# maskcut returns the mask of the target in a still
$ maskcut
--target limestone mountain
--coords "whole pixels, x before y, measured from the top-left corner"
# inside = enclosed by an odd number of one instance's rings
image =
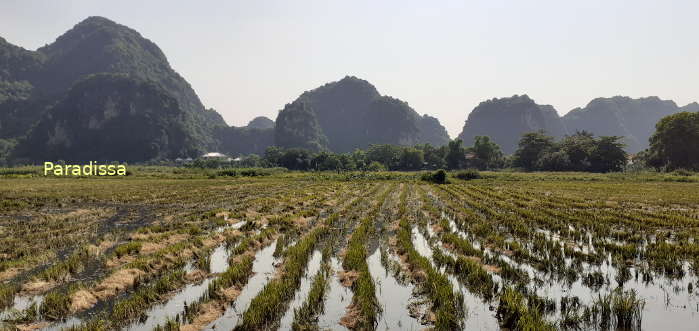
[[[419,141],[422,143],[428,143],[433,146],[440,146],[447,145],[450,139],[447,131],[445,127],[441,125],[441,124],[437,118],[424,114],[419,120],[418,125],[420,136]]]
[[[35,81],[44,61],[44,55],[13,45],[0,36],[0,103],[10,99],[25,99],[31,96],[33,89],[32,81]]]
[[[220,142],[220,151],[226,154],[234,156],[252,154],[263,155],[267,147],[274,145],[275,141],[275,122],[268,118],[263,116],[259,116],[251,120],[245,127],[222,127],[217,130],[217,137]]]
[[[283,110],[279,112],[276,123],[275,130],[275,144],[280,147],[289,148],[301,148],[316,151],[326,150],[328,143],[327,138],[320,125],[316,114],[307,103],[298,100],[290,104],[287,104]]]
[[[50,114],[58,104],[68,107],[65,103],[72,100],[102,105],[108,100],[81,100],[75,97],[68,97],[67,93],[77,93],[72,89],[80,82],[80,89],[85,89],[87,84],[99,84],[105,87],[124,87],[119,84],[108,84],[103,81],[92,80],[87,83],[82,82],[91,75],[114,74],[140,82],[148,82],[158,87],[157,95],[140,97],[158,99],[162,97],[159,93],[165,93],[177,102],[174,106],[167,102],[168,107],[177,107],[183,112],[185,135],[197,141],[174,149],[193,152],[197,150],[216,150],[221,145],[216,136],[220,128],[228,127],[222,117],[215,111],[206,109],[188,82],[171,68],[166,57],[157,45],[142,36],[136,31],[102,17],[89,17],[59,37],[54,42],[35,51],[29,51],[0,39],[0,139],[19,140],[28,135],[32,127],[42,120],[45,124],[53,118]],[[168,109],[149,109],[154,113],[170,114]],[[47,143],[35,139],[43,133],[31,134],[34,143],[41,144]],[[119,95],[105,93],[100,95],[114,99]],[[80,127],[80,118],[72,118],[76,127]],[[35,150],[41,150],[46,146],[35,146]],[[158,157],[170,153],[153,153]],[[144,91],[155,93],[156,89],[148,89]],[[61,158],[67,159],[78,155],[69,155]],[[86,105],[75,105],[78,109]],[[154,144],[161,145],[161,141]]]
[[[252,154],[263,155],[267,147],[274,145],[275,139],[275,128],[259,128],[247,126],[243,127],[232,127],[218,127],[216,136],[220,143],[219,151],[225,154],[233,156]]]
[[[515,95],[507,98],[495,98],[482,102],[470,113],[461,133],[458,138],[463,140],[465,146],[472,145],[476,136],[488,136],[499,145],[505,154],[512,154],[516,149],[522,134],[542,130],[547,134],[556,137],[563,137],[567,131],[555,109],[549,105],[538,105],[527,95]]]
[[[71,162],[104,161],[118,160],[132,162],[167,158],[171,159],[199,154],[204,151],[203,140],[188,127],[192,121],[191,114],[180,107],[178,101],[158,84],[124,75],[114,74],[91,75],[75,84],[59,102],[43,115],[26,139],[20,142],[15,151],[19,157],[38,162],[45,160],[63,160]]]
[[[693,102],[691,103],[686,105],[682,107],[681,106],[681,111],[692,112],[699,112],[699,103],[695,102]]]
[[[30,51],[11,44],[4,39],[0,37],[0,138],[13,138],[23,135],[35,121],[45,106],[37,101],[29,101],[35,96],[36,90],[32,82],[36,81],[43,65],[44,58],[42,54]]]
[[[276,123],[272,120],[264,116],[259,116],[257,117],[256,117],[247,124],[247,128],[260,129],[270,129],[274,128],[275,124]]]
[[[663,117],[682,111],[697,111],[699,107],[696,103],[690,104],[682,108],[678,107],[674,101],[661,99],[657,97],[650,97],[635,99],[622,96],[617,96],[609,98],[598,98],[591,101],[586,107],[574,109],[562,117],[566,127],[572,132],[580,130],[586,130],[596,135],[607,136],[612,135],[623,136],[627,152],[636,153],[648,147],[648,140],[655,129],[655,124]]]
[[[446,131],[434,118],[421,116],[406,103],[398,99],[381,95],[373,85],[366,81],[352,76],[348,76],[338,81],[329,83],[310,91],[305,92],[292,104],[301,103],[313,114],[319,125],[320,132],[310,136],[321,140],[310,143],[313,145],[322,140],[321,135],[327,139],[327,149],[336,152],[349,152],[357,148],[365,148],[371,144],[387,143],[405,145],[412,145],[422,143],[445,144],[449,139]],[[283,115],[286,109],[281,111],[276,121],[277,132],[281,129],[289,131],[303,131],[306,124],[299,121],[292,123],[285,122],[289,117]],[[277,134],[277,145],[288,145],[289,143],[282,140],[286,136]]]
[[[140,35],[137,31],[102,17],[89,17],[76,25],[53,42],[36,50],[46,58],[42,77],[34,84],[47,94],[59,94],[67,90],[73,83],[87,75],[97,73],[125,73],[141,79],[156,82],[177,99],[182,109],[203,111],[204,107],[189,83],[171,68],[164,54],[156,44]]]

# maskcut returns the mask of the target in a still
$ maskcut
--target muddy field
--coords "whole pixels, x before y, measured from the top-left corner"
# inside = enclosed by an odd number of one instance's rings
[[[434,185],[408,177],[389,180],[341,180],[308,176],[271,176],[262,178],[208,179],[144,178],[100,179],[0,178],[0,330],[342,330],[346,329],[413,330],[432,328],[439,330],[535,330],[558,329],[583,330],[696,330],[699,322],[699,183],[615,180],[587,181],[565,177],[545,179],[523,175],[513,178],[493,178]]]

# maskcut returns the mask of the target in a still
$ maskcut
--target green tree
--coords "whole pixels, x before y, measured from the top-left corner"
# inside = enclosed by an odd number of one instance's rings
[[[366,162],[370,163],[374,161],[378,162],[382,164],[389,170],[394,170],[398,168],[401,152],[401,147],[387,144],[377,144],[375,145],[370,145],[368,150],[366,154]]]
[[[683,169],[699,170],[699,113],[694,112],[682,112],[662,118],[656,125],[656,132],[651,136],[650,141],[649,157],[648,164],[657,168],[664,168],[668,170]]]
[[[437,169],[446,168],[446,163],[445,159],[446,151],[446,146],[444,146],[437,148],[429,144],[424,144],[422,145],[416,145],[415,147],[422,150],[425,166],[428,169]]]
[[[449,142],[447,149],[447,153],[445,159],[448,169],[461,169],[465,164],[466,159],[465,156],[465,150],[462,144],[462,140],[458,139]]]
[[[350,155],[356,169],[364,169],[368,164],[367,159],[367,155],[365,151],[360,149],[355,149],[353,153]]]
[[[311,162],[311,168],[317,170],[321,171],[330,170],[340,170],[342,167],[342,163],[340,159],[337,154],[325,152],[320,153],[316,154],[313,158]]]
[[[551,171],[565,171],[571,169],[571,162],[569,158],[568,154],[561,150],[554,150],[552,149],[543,153],[542,153],[537,161],[536,166],[537,169]]]
[[[341,164],[341,168],[342,170],[346,170],[353,171],[358,169],[353,157],[353,154],[348,153],[338,154],[338,158]]]
[[[373,161],[369,163],[366,168],[367,171],[383,171],[387,170],[385,166],[381,163],[377,161]]]
[[[407,148],[403,148],[400,156],[399,167],[402,170],[419,170],[423,168],[424,162],[424,156],[422,151],[415,148],[405,147]]]
[[[284,151],[280,158],[279,163],[281,166],[291,170],[311,170],[311,164],[312,156],[311,152],[305,149],[293,148]]]
[[[542,154],[554,148],[555,146],[554,137],[546,136],[543,131],[535,132],[525,133],[519,141],[519,146],[514,155],[513,160],[514,166],[522,168],[529,171],[537,169],[537,163]]]
[[[626,164],[627,160],[627,154],[624,150],[625,145],[621,141],[624,137],[616,136],[603,136],[596,139],[594,148],[592,150],[590,156],[590,171],[601,172],[621,171]]]
[[[590,160],[591,154],[597,142],[596,141],[592,133],[582,130],[584,131],[579,131],[572,135],[566,136],[559,144],[560,150],[567,155],[570,164],[567,170],[584,171],[589,169],[591,165]]]
[[[250,155],[242,157],[240,163],[239,161],[239,166],[242,167],[259,167],[263,166],[263,159],[259,156],[256,154],[250,154]]]
[[[276,146],[269,146],[265,151],[263,159],[264,162],[267,166],[272,167],[281,166],[281,165],[280,161],[283,154],[283,149],[280,148]]]
[[[493,141],[487,136],[476,136],[474,139],[474,146],[467,150],[475,155],[475,159],[473,159],[473,167],[477,168],[481,170],[499,168],[503,166],[503,155],[498,144]]]

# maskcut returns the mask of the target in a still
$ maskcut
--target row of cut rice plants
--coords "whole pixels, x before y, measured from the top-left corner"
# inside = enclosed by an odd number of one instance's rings
[[[399,227],[396,234],[397,240],[397,252],[409,267],[414,281],[428,301],[429,309],[423,320],[433,323],[435,328],[439,330],[453,330],[461,328],[464,315],[463,299],[462,294],[454,290],[448,278],[433,266],[427,257],[423,256],[415,249],[412,239],[412,221],[416,221],[415,216],[408,215],[407,206],[407,189],[400,194],[397,218],[399,219]]]
[[[367,244],[375,230],[375,222],[384,203],[387,197],[395,185],[393,185],[379,195],[374,205],[362,218],[349,239],[342,265],[346,273],[350,274],[352,278],[356,278],[352,283],[351,288],[354,294],[352,302],[348,308],[348,313],[343,319],[343,324],[351,329],[363,329],[361,330],[374,329],[376,326],[377,316],[381,311],[376,297],[376,293],[375,285],[367,264]]]

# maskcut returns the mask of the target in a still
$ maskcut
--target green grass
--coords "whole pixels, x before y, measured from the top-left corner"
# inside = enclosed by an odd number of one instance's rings
[[[14,295],[18,292],[20,288],[16,284],[8,283],[0,283],[0,309],[4,309],[12,304],[14,299]]]
[[[174,269],[188,262],[207,270],[211,249],[225,240],[235,261],[203,298],[223,305],[222,289],[244,286],[251,272],[253,258],[247,256],[269,243],[271,236],[281,235],[274,255],[292,262],[280,268],[292,275],[306,266],[289,252],[309,229],[294,221],[300,216],[309,217],[311,227],[327,220],[329,237],[316,246],[332,242],[344,246],[343,269],[358,272],[359,277],[353,286],[353,307],[359,310],[363,328],[373,328],[371,321],[378,320],[377,289],[365,267],[368,247],[386,243],[406,260],[409,270],[401,276],[414,277],[420,298],[437,317],[435,329],[458,329],[464,320],[459,291],[449,281],[453,277],[486,303],[500,306],[502,321],[513,320],[512,329],[547,327],[589,329],[603,325],[635,329],[642,325],[643,297],[620,290],[562,309],[560,314],[552,313],[553,300],[533,295],[532,287],[547,285],[542,278],[565,286],[578,280],[594,295],[622,284],[627,289],[637,286],[634,277],[650,286],[694,275],[699,266],[699,186],[696,173],[682,172],[666,174],[637,172],[616,174],[483,172],[480,180],[458,181],[454,172],[447,173],[454,181],[449,185],[435,185],[420,180],[421,172],[332,173],[283,172],[255,178],[238,175],[207,179],[218,170],[136,167],[128,178],[30,178],[35,170],[0,171],[0,224],[0,273],[0,307],[8,307],[24,283],[42,280],[57,286],[47,292],[44,305],[18,312],[16,320],[57,319],[76,315],[68,311],[70,286],[78,284],[90,292],[107,277],[124,268],[136,268],[146,273],[135,288],[123,289],[94,306],[97,317],[79,328],[88,329],[110,328],[112,302],[139,297],[120,309],[118,319],[132,319],[157,302],[135,293],[154,284]],[[258,327],[263,319],[276,320],[283,310],[297,283],[274,282],[264,297],[249,314],[250,325]],[[307,302],[296,312],[297,328],[311,326],[322,310],[325,285],[334,279],[333,275],[316,274]],[[423,234],[434,225],[436,235],[428,240],[433,249],[433,260],[420,256],[412,245],[411,231],[417,226]],[[609,278],[595,270],[606,263],[609,254],[617,276]],[[193,298],[185,314],[189,320],[201,313],[198,298]],[[238,231],[214,232],[234,220],[248,223]],[[521,298],[493,285],[496,272]],[[88,244],[102,247],[108,254],[96,256],[87,255]],[[671,294],[674,299],[696,294],[695,282],[689,290]],[[155,252],[143,250],[146,243],[165,244]],[[166,240],[184,233],[188,239],[177,243]],[[131,241],[135,232],[146,238]],[[230,220],[215,215],[229,212]],[[541,327],[542,316],[551,323]],[[532,268],[534,278],[523,271]],[[86,276],[94,281],[81,283]],[[260,229],[269,220],[268,229]]]
[[[460,329],[462,325],[463,311],[463,296],[458,291],[454,291],[450,282],[446,276],[434,268],[428,259],[417,252],[414,247],[412,239],[411,225],[406,216],[406,212],[407,190],[401,191],[398,216],[400,220],[397,235],[397,242],[399,249],[399,254],[407,254],[407,263],[417,270],[420,270],[426,274],[426,278],[420,286],[430,303],[432,312],[436,314],[435,329],[440,330],[451,330]]]
[[[528,304],[523,294],[510,287],[506,287],[500,297],[500,301],[496,313],[503,327],[513,330],[523,331],[546,330],[555,330],[555,326],[542,318],[541,313],[535,305]]]
[[[106,311],[88,320],[83,322],[78,326],[67,328],[71,331],[115,329],[126,325],[140,316],[155,303],[160,302],[170,293],[180,287],[183,283],[184,272],[180,267],[160,277],[149,284],[141,285],[136,284],[134,292],[116,302],[110,311]]]
[[[294,310],[294,320],[292,326],[292,330],[309,330],[314,328],[315,324],[315,320],[319,314],[323,312],[326,293],[329,286],[329,281],[332,277],[331,270],[329,263],[327,261],[322,264],[319,272],[314,277],[307,297],[302,306]]]
[[[272,324],[284,313],[284,309],[279,309],[286,305],[294,296],[296,289],[299,285],[302,278],[312,251],[327,230],[327,228],[321,226],[316,228],[306,235],[296,244],[286,249],[284,253],[284,261],[282,271],[283,277],[272,279],[251,302],[250,305],[243,315],[241,324],[235,330],[250,330],[261,329],[266,325]]]
[[[134,241],[135,242],[130,242],[117,246],[114,250],[114,255],[118,258],[120,258],[127,255],[133,255],[139,253],[142,247],[142,243]]]
[[[46,269],[37,275],[36,278],[48,281],[61,281],[67,277],[67,276],[75,274],[79,272],[84,268],[86,263],[90,260],[91,256],[88,249],[84,247],[82,247],[72,254],[65,260],[57,263]]]
[[[70,313],[71,299],[71,295],[83,287],[81,284],[74,284],[66,289],[60,289],[47,293],[39,309],[40,313],[45,319],[55,321],[66,318]]]

